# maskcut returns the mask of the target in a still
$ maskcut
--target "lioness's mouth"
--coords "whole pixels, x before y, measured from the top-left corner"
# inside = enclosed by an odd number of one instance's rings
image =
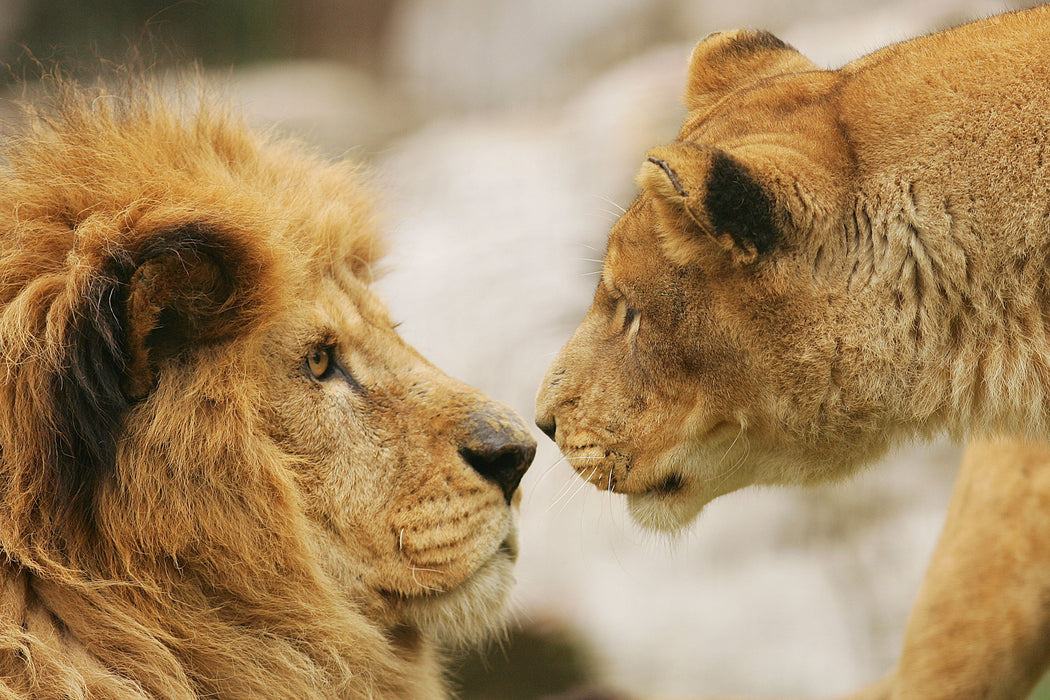
[[[655,494],[662,496],[668,496],[673,495],[681,491],[685,485],[683,477],[677,473],[671,473],[658,484],[649,491]]]
[[[563,454],[578,476],[601,490],[619,493],[631,470],[631,461],[628,456],[597,444],[563,448]]]

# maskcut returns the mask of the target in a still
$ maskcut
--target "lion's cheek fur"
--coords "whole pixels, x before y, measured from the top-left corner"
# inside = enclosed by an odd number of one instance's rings
[[[406,625],[455,644],[481,635],[501,624],[516,555],[515,524],[503,494],[467,463],[461,453],[462,431],[483,413],[505,430],[519,430],[514,416],[476,391],[444,375],[391,334],[390,344],[373,353],[365,339],[341,361],[365,389],[356,389],[341,380],[315,386],[304,394],[290,390],[304,378],[291,376],[270,387],[273,408],[266,429],[300,459],[294,469],[305,496],[305,508],[316,535],[324,544],[326,567],[340,583],[348,598],[362,600],[376,617],[393,627]],[[304,424],[295,417],[305,414],[318,416],[317,422]]]

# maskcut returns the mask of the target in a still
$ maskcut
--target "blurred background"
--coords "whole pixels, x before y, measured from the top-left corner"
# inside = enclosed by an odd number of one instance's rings
[[[888,43],[1027,4],[1001,0],[810,0],[360,0],[0,0],[0,88],[16,97],[38,61],[91,72],[100,58],[121,63],[131,55],[161,71],[199,61],[256,122],[294,133],[332,156],[369,162],[381,186],[393,252],[380,286],[405,337],[445,370],[532,416],[535,391],[546,367],[590,304],[608,229],[635,194],[632,179],[648,147],[673,138],[684,112],[679,103],[688,55],[696,41],[714,31],[738,27],[769,28],[822,66],[834,67]],[[960,450],[944,443],[913,446],[847,484],[807,491],[750,490],[716,500],[689,531],[673,539],[645,533],[627,519],[622,501],[583,484],[538,431],[541,450],[523,485],[522,544],[514,632],[479,655],[460,655],[453,664],[462,697],[474,700],[528,698],[587,684],[669,696],[729,693],[813,697],[845,693],[881,675],[894,663],[908,612],[944,516]]]

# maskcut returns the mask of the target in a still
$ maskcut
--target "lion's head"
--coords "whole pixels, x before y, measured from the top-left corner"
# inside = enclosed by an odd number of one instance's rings
[[[511,502],[536,445],[512,411],[442,373],[401,340],[383,304],[368,287],[380,246],[370,192],[357,168],[308,155],[296,144],[251,133],[223,109],[190,98],[161,100],[147,84],[115,94],[67,88],[6,143],[0,197],[0,334],[4,379],[0,389],[0,472],[5,591],[20,582],[27,620],[44,613],[56,621],[51,632],[6,620],[0,627],[0,668],[30,695],[61,678],[107,698],[119,685],[166,697],[416,697],[438,693],[430,642],[472,639],[499,623],[517,550]],[[51,681],[32,670],[50,665]]]
[[[693,54],[685,100],[690,112],[676,141],[650,151],[638,175],[639,197],[613,228],[593,306],[548,372],[538,397],[537,422],[558,444],[578,473],[601,488],[627,494],[632,513],[645,525],[672,529],[686,524],[713,498],[747,485],[809,483],[849,473],[904,437],[980,422],[999,425],[1046,413],[1045,357],[1039,356],[1046,321],[1045,218],[1047,170],[1032,170],[1041,146],[1009,134],[1040,130],[1048,91],[1024,69],[1022,55],[1038,46],[1039,34],[1010,33],[1017,50],[999,55],[993,44],[1004,39],[975,24],[963,33],[929,38],[916,51],[895,46],[837,71],[824,71],[767,32],[717,34],[700,43]]]

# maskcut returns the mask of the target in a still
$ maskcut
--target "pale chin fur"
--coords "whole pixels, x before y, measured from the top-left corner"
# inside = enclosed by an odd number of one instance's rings
[[[450,591],[409,598],[404,601],[403,613],[407,621],[446,645],[455,646],[470,645],[501,630],[505,626],[507,618],[507,604],[514,581],[513,571],[516,555],[504,545],[464,582]]]
[[[679,474],[686,480],[682,490],[672,493],[661,493],[652,491],[627,495],[628,509],[631,516],[642,528],[673,534],[685,528],[695,520],[706,504],[718,496],[742,486],[729,478],[706,474],[698,465],[719,464],[733,451],[734,442],[721,455],[721,460],[710,461],[710,447],[706,450],[693,445],[680,445],[669,450],[660,460],[659,465],[655,471],[662,474]],[[705,494],[698,493],[696,485],[715,482],[720,488]]]
[[[664,495],[649,492],[638,494],[631,494],[627,496],[628,507],[631,517],[643,528],[662,532],[675,533],[689,525],[700,514],[704,504],[695,503],[685,494]]]

